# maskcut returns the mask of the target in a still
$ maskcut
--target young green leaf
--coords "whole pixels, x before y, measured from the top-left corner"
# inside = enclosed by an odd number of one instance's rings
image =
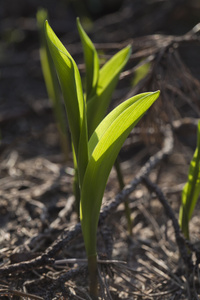
[[[64,98],[64,102],[66,107],[67,114],[72,140],[73,145],[76,156],[79,173],[79,179],[81,185],[83,176],[84,175],[88,160],[87,127],[85,107],[85,103],[82,88],[81,80],[79,71],[75,62],[72,57],[57,37],[46,20],[45,26],[47,41],[52,58],[57,72],[61,87]]]
[[[88,99],[93,96],[96,92],[97,85],[99,76],[99,61],[97,52],[92,42],[83,29],[80,23],[79,18],[77,18],[77,25],[82,44],[83,45],[84,57],[86,68],[86,98]]]
[[[182,230],[186,238],[189,239],[189,222],[192,216],[193,211],[196,205],[200,192],[200,120],[198,124],[197,141],[197,146],[192,160],[190,164],[189,172],[188,176],[188,180],[183,189],[182,194],[182,204],[180,208],[179,217],[179,222]]]
[[[115,88],[119,78],[120,73],[129,59],[131,52],[131,48],[129,45],[120,51],[115,55],[99,70],[99,62],[98,55],[94,46],[92,42],[82,27],[80,23],[79,18],[77,18],[77,25],[79,33],[83,47],[84,53],[84,58],[86,66],[86,92],[87,112],[87,116],[89,136],[91,136],[94,130],[104,117],[110,102],[112,94]]]
[[[95,130],[89,141],[89,160],[83,182],[81,193],[81,198],[80,213],[82,229],[87,253],[88,257],[96,255],[96,234],[98,221],[102,199],[108,177],[115,160],[127,136],[146,111],[159,96],[159,92],[154,92],[152,93],[146,93],[135,96],[127,100],[114,109],[110,114],[108,114]]]
[[[69,152],[67,130],[67,126],[66,119],[65,115],[63,111],[63,107],[61,99],[61,94],[58,80],[56,72],[49,50],[47,45],[46,36],[44,28],[44,23],[48,16],[47,11],[43,9],[39,9],[37,13],[37,21],[40,37],[41,46],[40,49],[40,57],[43,74],[48,95],[52,103],[52,106],[56,122],[60,137],[61,144],[63,152],[68,159]]]
[[[120,73],[129,59],[131,52],[131,47],[127,46],[112,57],[101,69],[99,73],[98,85],[97,86],[96,93],[94,96],[87,100],[87,117],[89,137],[90,137],[95,129],[104,117],[107,111],[111,98],[113,92],[118,82]]]

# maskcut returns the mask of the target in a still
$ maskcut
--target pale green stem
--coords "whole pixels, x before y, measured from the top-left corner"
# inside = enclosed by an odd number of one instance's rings
[[[80,191],[79,180],[78,169],[76,157],[74,147],[72,143],[73,162],[74,164],[74,170],[75,172],[73,182],[73,191],[75,199],[75,209],[78,217],[79,219],[80,213]]]

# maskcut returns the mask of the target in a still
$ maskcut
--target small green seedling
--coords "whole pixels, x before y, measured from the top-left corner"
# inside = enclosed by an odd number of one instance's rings
[[[93,98],[93,89],[98,89],[97,80],[98,77],[95,72],[88,81],[87,86],[86,97],[84,95],[79,71],[77,66],[72,57],[57,37],[46,20],[45,28],[48,46],[56,68],[62,91],[68,119],[69,127],[71,134],[74,153],[74,158],[77,166],[80,194],[80,217],[85,246],[88,259],[88,264],[90,280],[90,293],[94,300],[98,297],[97,264],[97,251],[96,247],[98,222],[102,200],[108,177],[119,152],[127,136],[143,115],[159,96],[159,91],[155,92],[145,93],[137,95],[123,102],[107,115],[102,121],[97,112],[94,112],[100,120],[93,122],[98,126],[89,133],[87,116],[89,103]],[[102,71],[103,75],[100,75],[102,86],[108,71],[111,77],[112,73],[108,68],[106,72]],[[103,102],[104,98],[100,93],[101,86],[99,89],[100,98]],[[86,98],[90,98],[87,105]],[[100,107],[99,114],[102,114]]]
[[[80,23],[79,18],[77,18],[77,25],[83,48],[84,54],[84,58],[86,69],[86,95],[85,93],[86,104],[88,133],[90,137],[94,130],[106,115],[107,110],[110,103],[112,94],[118,82],[119,78],[121,72],[128,60],[130,56],[131,52],[131,47],[127,46],[116,54],[100,69],[99,64],[99,57],[94,45],[82,27]],[[119,182],[120,188],[123,189],[124,185],[123,178],[119,162],[119,159],[117,159],[114,165],[117,173],[117,177]],[[125,201],[125,212],[127,220],[129,233],[131,236],[132,232],[132,224],[130,211],[128,201]],[[80,203],[77,195],[79,195],[77,185],[78,181],[75,175],[74,188],[76,199],[76,203]],[[74,173],[77,174],[77,171]]]
[[[191,218],[198,199],[199,198],[200,190],[200,121],[198,122],[197,133],[197,146],[192,160],[191,160],[188,177],[188,180],[183,189],[182,194],[182,203],[180,208],[179,217],[179,222],[183,233],[188,240],[189,238],[189,222]]]

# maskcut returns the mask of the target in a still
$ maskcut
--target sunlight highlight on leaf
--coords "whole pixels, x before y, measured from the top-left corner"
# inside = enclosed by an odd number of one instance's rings
[[[107,180],[112,167],[125,140],[132,129],[137,123],[146,111],[159,96],[159,92],[152,92],[138,95],[124,102],[111,112],[99,125],[93,134],[89,142],[90,156],[83,182],[81,193],[81,203],[80,212],[82,228],[86,247],[87,255],[95,255],[96,251],[96,233],[102,198]]]
[[[83,96],[82,86],[79,71],[75,62],[69,53],[57,37],[49,25],[47,21],[45,25],[47,40],[51,55],[54,62],[59,79],[64,98],[71,135],[78,166],[79,170],[79,174],[80,184],[81,184],[87,164],[88,158],[87,130],[86,114],[85,107],[85,102]]]

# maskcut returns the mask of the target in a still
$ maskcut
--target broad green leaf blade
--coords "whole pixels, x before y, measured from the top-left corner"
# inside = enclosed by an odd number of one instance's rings
[[[188,180],[182,191],[182,204],[180,209],[179,218],[179,222],[182,230],[186,237],[189,238],[189,228],[188,230],[189,222],[190,220],[200,194],[200,121],[198,124],[197,143],[197,147],[194,154],[193,158],[190,164],[188,178]]]
[[[85,101],[84,101],[80,74],[76,64],[72,57],[57,37],[46,20],[45,26],[47,41],[50,52],[57,72],[61,87],[64,98],[64,102],[66,107],[67,114],[72,140],[73,145],[76,156],[79,171],[79,175],[80,183],[81,184],[85,170],[88,160],[87,130],[86,116],[85,107]]]
[[[131,47],[127,46],[112,57],[101,69],[99,73],[99,78],[96,93],[93,97],[88,100],[87,105],[87,114],[88,126],[89,138],[93,132],[104,117],[107,111],[109,104],[111,100],[112,94],[118,82],[120,73],[129,59],[131,52]]]
[[[84,57],[86,68],[86,95],[87,99],[93,95],[95,94],[99,75],[99,61],[97,52],[92,42],[88,36],[87,35],[80,23],[79,18],[77,18],[77,25],[82,44],[84,53]]]
[[[132,50],[130,45],[128,45],[117,53],[102,67],[100,71],[100,75],[98,85],[97,95],[101,94],[105,87],[112,83],[112,84],[116,84],[116,81],[118,81],[118,78],[123,68],[126,64],[130,56]]]
[[[149,93],[143,93],[141,94],[135,95],[135,96],[123,102],[119,105],[110,113],[105,117],[101,123],[101,126],[98,126],[95,131],[95,132],[91,137],[89,141],[89,158],[90,158],[93,151],[99,141],[102,137],[106,131],[118,117],[120,114],[140,99],[149,95]]]
[[[122,103],[109,114],[107,116],[99,125],[93,134],[89,141],[89,162],[85,174],[82,187],[81,197],[80,214],[83,234],[85,242],[87,254],[88,256],[95,255],[96,251],[96,233],[98,221],[102,199],[108,177],[112,167],[123,144],[127,136],[146,111],[159,96],[159,92],[155,92],[151,93],[147,93],[136,96]]]
[[[53,106],[56,106],[56,103],[60,103],[60,98],[59,100],[60,94],[59,85],[54,65],[47,45],[45,32],[44,27],[45,20],[46,20],[48,15],[46,10],[40,9],[37,13],[37,22],[39,30],[41,46],[40,50],[41,64],[46,86],[49,97],[52,100]]]
[[[58,80],[55,68],[47,44],[45,31],[44,24],[48,16],[46,9],[39,9],[36,16],[37,17],[37,21],[40,37],[41,46],[40,49],[40,57],[43,74],[48,95],[48,96],[52,103],[52,106],[57,125],[60,137],[62,149],[67,159],[69,150],[68,143],[67,126],[66,117],[63,110],[63,105],[62,105],[60,89]]]

